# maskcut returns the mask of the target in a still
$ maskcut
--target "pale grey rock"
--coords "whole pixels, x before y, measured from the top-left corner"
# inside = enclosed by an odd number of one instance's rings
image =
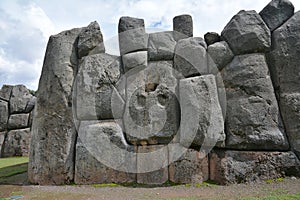
[[[9,116],[9,111],[8,102],[4,101],[0,99],[0,131],[6,130],[7,129],[7,125]]]
[[[99,24],[95,21],[93,22],[91,22],[87,27],[83,28],[78,37],[78,57],[81,58],[88,55],[91,55],[105,52],[105,50],[102,33],[101,32]]]
[[[3,85],[1,89],[0,90],[0,99],[5,101],[9,101],[10,99],[11,93],[13,86],[9,85]]]
[[[198,184],[203,182],[204,181],[208,180],[209,176],[208,160],[208,156],[204,156],[203,158],[200,152],[193,149],[186,149],[186,150],[178,159],[173,157],[176,156],[177,146],[172,144],[168,144],[169,150],[169,163],[170,161],[169,170],[169,180],[175,183],[183,184],[186,183],[191,183]],[[173,161],[174,159],[174,162],[170,162]]]
[[[269,51],[271,44],[271,34],[269,29],[260,16],[256,11],[246,11],[242,10],[231,19],[222,32],[221,35],[229,45],[234,53],[236,55],[250,53],[265,52]]]
[[[2,148],[4,147],[4,143],[7,132],[0,132],[0,159],[2,156]]]
[[[222,42],[217,42],[207,47],[209,48],[207,49],[208,55],[208,59],[209,71],[214,71],[214,69],[218,69],[221,70],[232,60],[234,56],[233,53],[228,45],[225,41],[220,41]]]
[[[186,14],[184,15],[175,16],[173,19],[173,31],[178,33],[186,38],[189,37],[193,37],[193,20],[191,16]],[[176,38],[175,38],[176,42],[177,41]],[[175,34],[174,36],[176,36]]]
[[[289,151],[287,152],[268,152],[234,151],[227,151],[219,150],[212,153],[210,157],[210,179],[220,184],[229,184],[251,182],[276,179],[281,178],[287,176],[299,176],[300,170],[300,162],[294,153]]]
[[[123,118],[127,140],[133,144],[138,144],[143,142],[148,143],[160,143],[162,144],[169,143],[177,132],[178,131],[180,114],[177,96],[177,83],[179,78],[180,78],[172,67],[172,61],[158,61],[156,62],[150,62],[147,68],[138,71],[131,71],[127,78],[126,89],[127,98],[126,101],[125,112]]]
[[[82,29],[72,29],[50,37],[47,48],[44,63],[37,93],[37,100],[35,108],[35,115],[32,127],[32,141],[30,149],[30,158],[28,170],[28,174],[29,182],[43,185],[56,184],[56,185],[69,183],[73,180],[74,172],[75,148],[76,132],[73,119],[72,106],[72,88],[74,80],[74,76],[78,69],[77,64],[77,38]]]
[[[265,22],[271,31],[273,31],[280,26],[291,17],[293,16],[294,12],[294,7],[292,3],[288,0],[272,0],[268,5],[264,7],[262,11],[259,13],[262,18]]]
[[[204,36],[205,41],[207,45],[208,46],[209,46],[217,42],[220,42],[221,38],[219,34],[215,32],[207,32]]]
[[[29,148],[31,140],[31,133],[29,128],[24,129],[12,130],[8,132],[6,138],[5,136],[4,146],[2,150],[2,157],[22,156],[28,156],[29,154]]]
[[[175,49],[174,64],[174,68],[179,72],[185,77],[189,77],[194,76],[206,74],[208,74],[206,45],[203,39],[199,37],[195,37],[193,38],[189,38],[180,40],[177,44]]]
[[[148,34],[145,32],[144,21],[143,19],[128,17],[121,17],[119,21],[118,29],[119,37],[119,44],[120,54],[123,55],[127,53],[134,52],[140,50],[147,50],[148,42]]]
[[[137,52],[129,53],[122,56],[122,61],[124,72],[126,72],[134,68],[139,67],[147,67],[148,59],[147,51],[139,51]]]
[[[257,150],[288,150],[289,146],[283,127],[276,98],[275,97],[273,86],[269,75],[269,71],[263,54],[247,54],[249,55],[236,56],[230,64],[223,69],[222,75],[226,91],[227,101],[226,128],[227,139],[226,142],[226,147],[238,149]]]
[[[36,97],[33,96],[27,103],[25,110],[25,113],[29,113],[29,112],[33,111],[34,107],[36,103]]]
[[[159,145],[154,145],[150,146],[138,146],[137,163],[137,183],[151,185],[159,185],[164,184],[167,180],[168,182],[168,150],[167,146]]]
[[[148,51],[148,58],[150,61],[169,60],[173,60],[176,42],[174,38],[173,33],[172,31],[163,31],[165,32],[161,32],[151,33],[149,34]]]
[[[77,120],[90,120],[105,119],[122,118],[123,113],[124,101],[116,89],[115,86],[119,79],[121,75],[121,71],[120,70],[121,66],[119,57],[106,54],[95,54],[97,55],[86,56],[80,65],[76,80],[76,104]],[[115,112],[112,111],[114,105]]]
[[[28,103],[33,97],[30,93],[28,89],[23,85],[17,85],[12,88],[12,89],[10,101],[10,112],[11,114],[20,113],[26,112],[26,107]]]
[[[136,182],[136,174],[131,172],[136,172],[136,154],[131,154],[128,152],[134,152],[134,148],[128,145],[124,137],[121,127],[114,121],[82,121],[78,133],[78,138],[76,148],[75,175],[75,183],[78,184],[111,183],[127,183]]]
[[[26,114],[16,114],[10,115],[8,122],[8,129],[12,130],[13,129],[18,129],[30,127],[28,125],[29,120],[29,116],[30,114],[28,113]]]
[[[222,111],[218,99],[218,93],[215,79],[214,75],[206,75],[202,76],[184,79],[180,80],[179,88],[180,96],[181,117],[180,134],[180,144],[186,147],[193,146],[197,146],[210,147],[217,146],[221,147],[224,146],[225,141],[224,124],[224,120],[222,115]]]

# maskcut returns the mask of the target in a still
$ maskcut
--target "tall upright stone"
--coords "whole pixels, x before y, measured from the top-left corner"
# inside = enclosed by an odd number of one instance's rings
[[[72,105],[72,88],[75,75],[77,71],[77,40],[81,29],[72,29],[50,37],[47,48],[42,72],[37,93],[37,99],[32,128],[32,141],[30,151],[30,156],[28,176],[31,183],[42,184],[64,184],[72,181],[74,173],[75,145],[76,133],[75,126],[73,122]]]
[[[193,37],[193,21],[191,16],[189,15],[180,15],[173,18],[173,29],[175,32],[175,39],[176,41],[182,38]]]

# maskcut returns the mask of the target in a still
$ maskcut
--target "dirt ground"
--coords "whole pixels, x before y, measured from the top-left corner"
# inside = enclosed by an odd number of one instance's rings
[[[149,200],[147,199],[156,200],[164,200],[168,199],[172,200],[187,199],[185,200],[204,199],[220,200],[241,199],[248,197],[260,197],[273,196],[285,194],[300,194],[300,179],[295,179],[287,178],[278,180],[262,182],[263,183],[242,184],[238,184],[227,186],[222,186],[209,184],[195,185],[185,185],[165,187],[157,187],[151,188],[127,186],[123,186],[103,187],[103,185],[85,186],[36,186],[28,185],[24,186],[16,185],[0,185],[0,198],[8,198],[12,196],[23,196],[22,200],[28,199],[51,200],[57,199],[70,200],[79,200],[83,199],[96,200]]]

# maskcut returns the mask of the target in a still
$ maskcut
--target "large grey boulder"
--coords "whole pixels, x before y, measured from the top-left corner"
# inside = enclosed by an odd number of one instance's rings
[[[221,70],[233,59],[234,55],[229,46],[225,41],[220,41],[222,42],[217,42],[209,46],[208,46],[207,50],[208,54],[208,60],[209,70],[210,72],[215,70],[217,69]]]
[[[144,68],[147,67],[148,61],[148,52],[146,51],[139,51],[137,52],[129,53],[122,56],[122,61],[124,72],[127,72],[132,69],[138,67]]]
[[[186,150],[178,159],[176,154],[181,152],[177,152],[177,148],[181,151],[181,148],[178,148],[176,144],[170,144],[168,145],[169,149],[169,180],[175,183],[183,184],[186,183],[191,183],[198,184],[209,179],[208,156],[202,156],[200,152],[193,149],[186,149]]]
[[[275,179],[287,176],[299,176],[300,170],[300,162],[294,153],[290,151],[286,152],[262,152],[240,151],[227,151],[219,150],[212,153],[210,157],[210,179],[220,184],[227,184],[240,183],[260,181],[267,180]]]
[[[293,151],[300,157],[300,133],[299,135],[300,127],[300,106],[299,102],[300,96],[300,69],[299,65],[300,61],[299,53],[300,43],[300,13],[299,11],[280,27],[273,32],[272,49],[271,53],[267,57],[270,70],[272,77],[273,83],[278,95],[280,106],[281,111],[283,120],[290,143]]]
[[[218,99],[218,93],[215,79],[214,75],[206,75],[202,76],[184,79],[180,80],[179,88],[180,96],[181,115],[180,136],[180,144],[186,147],[195,146],[214,147],[215,145],[220,147],[224,146],[225,140],[224,126],[224,122],[220,105]]]
[[[22,113],[28,111],[28,109],[26,109],[28,102],[30,102],[31,101],[33,97],[30,93],[28,89],[23,85],[17,85],[12,88],[12,89],[10,101],[10,113],[13,114],[18,113]]]
[[[119,37],[119,44],[120,54],[123,55],[127,53],[134,52],[140,50],[145,50],[147,49],[148,41],[148,35],[145,31],[145,27],[143,19],[128,17],[121,17],[119,21],[118,29]]]
[[[16,114],[10,115],[8,122],[8,129],[12,130],[13,129],[19,129],[29,127],[28,125],[29,121],[29,115],[31,114],[27,113],[25,114]]]
[[[291,17],[294,13],[294,7],[292,3],[288,0],[272,0],[267,6],[263,8],[263,10],[259,13],[262,18],[265,22],[271,31],[273,31],[280,26]]]
[[[173,29],[175,33],[175,35],[174,36],[176,41],[178,41],[180,37],[181,38],[193,37],[193,21],[191,16],[189,15],[178,15],[180,16],[175,16],[173,19]],[[178,38],[175,37],[178,36]]]
[[[8,102],[4,101],[0,99],[0,131],[6,130],[7,129],[7,125],[9,116],[9,111]]]
[[[101,32],[99,24],[95,21],[91,23],[87,26],[88,27],[83,28],[79,35],[78,40],[78,57],[81,58],[88,55],[91,55],[105,52],[105,50],[102,33]]]
[[[147,68],[137,71],[131,71],[127,78],[126,86],[126,92],[127,96],[125,110],[123,118],[127,141],[133,144],[138,144],[142,142],[151,143],[160,143],[162,144],[169,143],[176,134],[178,130],[180,117],[180,112],[177,97],[177,82],[179,78],[172,66],[172,61],[159,61],[155,62],[150,62]]]
[[[116,89],[115,86],[119,79],[121,75],[121,70],[120,58],[116,56],[112,56],[108,54],[95,54],[97,55],[86,56],[83,60],[79,67],[79,71],[76,78],[76,87],[74,88],[76,95],[76,104],[77,120],[89,120],[106,119],[121,118],[123,114],[124,101]],[[114,106],[115,112],[112,111]]]
[[[2,150],[4,146],[4,142],[7,132],[0,132],[0,157],[2,157]]]
[[[11,93],[13,86],[7,85],[3,85],[1,89],[0,90],[0,99],[5,101],[9,101],[10,99]]]
[[[127,183],[136,182],[136,174],[131,172],[136,172],[136,155],[133,151],[133,147],[128,145],[124,137],[121,127],[115,121],[82,121],[79,128],[76,149],[75,172],[75,176],[74,180],[76,184],[110,183]]]
[[[276,98],[275,97],[273,86],[269,75],[269,71],[263,54],[250,54],[246,55],[236,56],[230,64],[223,69],[222,75],[226,91],[227,101],[226,128],[227,139],[226,142],[226,147],[238,149],[257,150],[288,150],[289,146],[282,123]]]
[[[24,129],[12,130],[8,132],[5,138],[3,150],[2,148],[2,157],[22,156],[28,156],[29,154],[29,146],[31,139],[31,135],[30,128],[28,128]]]
[[[260,15],[255,12],[257,11],[246,11],[242,10],[232,18],[228,24],[225,27],[221,34],[221,35],[230,46],[235,55],[260,52],[265,52],[269,51],[271,44],[271,35],[269,29],[262,19]]]
[[[75,147],[76,133],[75,126],[73,122],[72,105],[72,88],[74,80],[74,75],[77,71],[77,56],[76,42],[81,29],[72,29],[50,37],[48,44],[43,67],[38,89],[37,94],[37,100],[35,110],[35,115],[32,127],[32,140],[35,141],[31,143],[28,176],[30,182],[38,184],[64,184],[72,181],[74,173]]]
[[[172,31],[167,31],[163,32],[149,33],[148,50],[148,58],[150,61],[169,60],[173,60],[176,42],[174,38],[173,33]]]
[[[221,38],[219,34],[215,32],[207,32],[204,36],[205,41],[207,45],[208,46],[209,46],[217,42],[220,42]]]
[[[195,38],[190,38],[179,40],[179,41],[176,46],[175,50],[174,63],[174,68],[179,72],[185,77],[189,77],[199,75],[208,74],[207,61],[206,45],[203,39],[199,37],[193,37]]]

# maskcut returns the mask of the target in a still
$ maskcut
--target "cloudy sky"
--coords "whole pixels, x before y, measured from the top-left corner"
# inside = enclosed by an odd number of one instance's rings
[[[192,15],[194,22],[194,36],[198,36],[202,37],[207,31],[214,31],[220,33],[231,17],[240,10],[256,10],[258,13],[270,0],[160,0],[51,0],[47,1],[43,0],[0,0],[0,87],[4,84],[23,84],[32,89],[36,90],[42,66],[46,46],[49,36],[71,28],[86,26],[92,21],[98,21],[107,44],[113,44],[117,37],[117,25],[118,21],[121,16],[128,16],[144,18],[146,27],[161,30],[172,30],[172,18],[177,15],[184,14],[188,14]],[[290,0],[294,5],[296,10],[300,9],[300,0]]]

